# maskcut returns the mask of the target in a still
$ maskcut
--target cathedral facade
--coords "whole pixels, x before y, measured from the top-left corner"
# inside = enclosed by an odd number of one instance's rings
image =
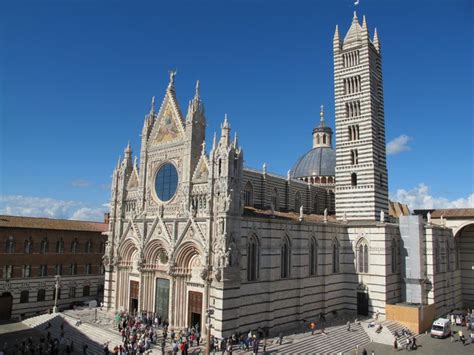
[[[231,132],[229,120],[224,117],[219,138],[215,134],[209,152],[205,145],[206,118],[198,84],[184,116],[178,104],[173,72],[160,108],[155,110],[154,99],[143,125],[139,158],[133,161],[131,146],[127,146],[113,173],[110,222],[105,257],[105,304],[109,309],[136,312],[156,312],[169,321],[172,328],[200,324],[205,334],[210,324],[212,334],[219,336],[261,327],[274,333],[295,326],[324,314],[328,318],[343,313],[368,315],[378,311],[384,316],[386,305],[404,302],[435,305],[438,314],[462,303],[458,254],[450,229],[430,224],[418,218],[388,219],[388,177],[386,168],[381,49],[377,31],[371,39],[364,16],[361,26],[356,14],[344,39],[340,37],[337,27],[334,38],[334,69],[335,73],[336,139],[335,150],[331,128],[326,126],[322,108],[320,124],[313,130],[313,148],[297,160],[285,177],[269,173],[264,164],[261,170],[243,167],[244,152]]]

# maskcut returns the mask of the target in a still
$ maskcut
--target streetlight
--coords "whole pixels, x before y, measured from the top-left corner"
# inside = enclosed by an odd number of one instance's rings
[[[58,313],[58,309],[57,304],[58,297],[59,283],[60,277],[61,276],[57,275],[55,277],[55,298],[54,302],[53,313]]]

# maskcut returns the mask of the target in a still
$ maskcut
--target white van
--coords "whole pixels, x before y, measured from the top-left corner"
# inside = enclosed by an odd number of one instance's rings
[[[439,318],[433,322],[431,332],[431,337],[445,338],[451,334],[451,330],[450,321],[447,319],[443,318]]]

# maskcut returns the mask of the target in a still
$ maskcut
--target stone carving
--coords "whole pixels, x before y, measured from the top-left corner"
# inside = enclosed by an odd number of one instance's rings
[[[381,210],[380,217],[380,222],[383,223],[385,222],[385,215],[383,210]]]
[[[429,211],[427,214],[427,223],[430,224],[431,224],[431,214]]]
[[[304,214],[303,205],[300,206],[299,215],[299,220],[300,222],[303,221]]]
[[[327,222],[328,218],[327,220],[328,215],[328,211],[326,207],[324,210],[324,222]]]

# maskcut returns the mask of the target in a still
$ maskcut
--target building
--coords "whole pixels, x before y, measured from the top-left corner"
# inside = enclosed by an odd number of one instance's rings
[[[228,118],[224,117],[219,138],[215,135],[209,153],[205,145],[205,111],[198,84],[184,117],[176,98],[175,74],[171,72],[169,84],[160,107],[156,112],[153,99],[150,111],[144,118],[139,158],[132,159],[132,147],[128,146],[113,172],[110,221],[104,262],[106,269],[104,301],[109,309],[136,312],[157,312],[175,328],[200,323],[205,334],[209,325],[216,336],[226,336],[238,331],[261,328],[274,333],[301,325],[304,320],[313,320],[323,313],[328,318],[344,313],[368,315],[378,311],[383,317],[388,306],[406,302],[420,306],[415,310],[433,317],[463,304],[460,277],[460,256],[451,229],[425,221],[420,216],[404,216],[388,219],[388,175],[386,170],[381,47],[377,32],[371,38],[365,18],[361,25],[355,13],[350,28],[342,40],[337,27],[334,38],[336,125],[336,150],[332,148],[332,130],[325,126],[323,109],[319,126],[313,130],[313,148],[299,159],[285,177],[269,173],[264,163],[262,170],[243,167],[243,150],[232,136]]]
[[[101,300],[103,296],[104,270],[102,263],[102,257],[104,253],[106,238],[102,233],[107,230],[107,223],[101,223],[54,219],[8,216],[0,216],[0,267],[2,271],[2,277],[0,281],[0,319],[21,318],[52,310],[55,297],[56,275],[59,275],[58,305],[59,309],[69,308],[72,304],[97,299]]]

